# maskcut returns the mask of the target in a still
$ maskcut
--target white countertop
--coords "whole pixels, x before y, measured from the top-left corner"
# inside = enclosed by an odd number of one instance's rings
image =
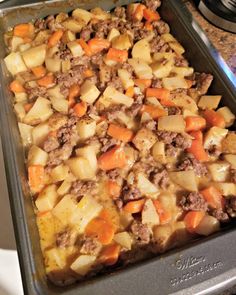
[[[1,190],[0,199],[0,295],[23,295],[23,292],[21,278],[18,260],[15,241],[12,222],[9,203],[4,167],[3,166],[3,161],[1,143],[0,141],[0,186]]]

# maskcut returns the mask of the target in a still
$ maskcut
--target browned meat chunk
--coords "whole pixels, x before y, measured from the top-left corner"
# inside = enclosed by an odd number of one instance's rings
[[[162,83],[161,79],[155,78],[153,78],[152,81],[151,87],[154,88],[162,88]]]
[[[200,193],[196,192],[192,192],[187,195],[188,196],[183,196],[180,201],[179,203],[183,210],[190,211],[188,210],[195,211],[207,211],[207,204],[203,197]]]
[[[89,255],[93,255],[97,256],[100,251],[102,247],[101,243],[96,239],[94,238],[86,237],[84,241],[80,250],[80,253],[83,254]]]
[[[231,169],[230,174],[231,172],[231,181],[236,184],[236,169]]]
[[[222,208],[218,208],[220,209],[214,209],[210,211],[210,214],[218,220],[223,223],[226,222],[227,222],[229,221],[229,217],[227,213],[222,210]]]
[[[74,182],[73,181],[72,186],[70,192],[71,194],[75,195],[78,201],[87,193],[88,193],[91,195],[92,195],[96,194],[97,190],[97,186],[96,182],[92,181],[82,181],[78,180]]]
[[[197,160],[192,154],[188,154],[177,167],[178,170],[183,171],[194,170],[197,176],[203,176],[207,174],[208,172],[207,167],[202,163]]]
[[[73,245],[75,243],[75,239],[76,237],[74,233],[69,229],[67,229],[61,232],[57,233],[56,238],[56,243],[57,247],[62,248],[68,247]]]
[[[80,37],[86,41],[88,41],[91,37],[92,32],[93,34],[93,30],[87,26],[88,27],[85,27],[81,30],[80,35]]]
[[[168,115],[181,115],[182,111],[181,112],[181,108],[177,107],[168,107]]]
[[[175,57],[175,66],[180,67],[188,67],[188,61],[184,58],[181,56],[177,56],[179,57]]]
[[[50,152],[47,164],[49,166],[56,166],[62,163],[62,161],[68,160],[71,155],[73,150],[73,146],[69,143],[65,143],[61,148],[55,149],[55,150]]]
[[[195,77],[197,84],[196,88],[199,92],[202,95],[206,94],[213,80],[213,76],[210,74],[202,73],[200,74],[196,74],[196,77]]]
[[[45,140],[45,141],[43,145],[43,149],[47,152],[50,152],[56,149],[60,146],[60,144],[57,138],[55,137],[51,137],[53,136],[49,137]]]
[[[125,19],[126,17],[126,9],[123,7],[118,6],[118,8],[117,6],[114,10],[114,15],[119,18]]]
[[[48,98],[47,89],[44,87],[36,86],[38,87],[30,87],[28,83],[25,83],[24,88],[25,86],[26,92],[27,92],[29,101],[33,101],[37,99],[39,97],[41,97]]]
[[[130,201],[133,200],[140,199],[142,196],[140,191],[137,187],[128,185],[124,185],[123,189],[122,190],[121,197],[124,202]]]
[[[155,21],[152,23],[154,28],[155,28],[157,33],[161,35],[162,34],[168,33],[170,32],[170,28],[168,24],[162,20],[157,20],[159,21]]]
[[[144,3],[148,8],[155,11],[156,10],[161,6],[161,0],[145,0]]]
[[[156,133],[159,141],[163,141],[166,144],[170,144],[175,147],[184,150],[191,146],[191,140],[185,137],[181,134],[175,132],[163,131],[157,131]]]
[[[143,244],[148,244],[150,241],[150,232],[148,226],[145,224],[143,224],[139,221],[135,220],[132,224],[131,227],[131,231],[133,234],[138,243]]]
[[[229,215],[233,218],[235,218],[236,216],[236,196],[231,196],[227,201],[226,206],[226,210]]]
[[[120,141],[113,138],[103,137],[104,138],[100,138],[100,143],[101,141],[102,145],[101,151],[104,152],[105,152],[115,145],[121,144],[120,143]]]
[[[112,121],[116,119],[119,115],[119,113],[125,110],[125,106],[123,105],[114,105],[110,107],[105,109],[106,110],[101,111],[101,115],[105,116],[108,120],[108,121]]]
[[[164,190],[168,188],[170,179],[168,173],[166,169],[160,170],[156,169],[151,173],[150,178],[151,176],[151,181],[157,186]]]
[[[155,122],[157,121],[151,120],[147,121],[146,121],[142,123],[142,125],[143,127],[148,129],[152,131],[156,130],[157,123]]]

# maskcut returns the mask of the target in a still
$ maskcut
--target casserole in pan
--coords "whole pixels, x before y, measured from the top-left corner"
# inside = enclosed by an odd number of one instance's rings
[[[211,264],[205,264],[206,262],[206,257],[201,256],[197,257],[192,256],[185,259],[187,260],[180,258],[176,263],[172,264],[172,267],[176,266],[177,269],[184,270],[190,268],[190,269],[195,267],[199,264],[203,263],[203,267],[202,265],[199,270],[196,270],[190,273],[186,273],[182,275],[184,276],[179,278],[174,276],[171,280],[171,285],[177,289],[182,287],[180,287],[181,283],[186,284],[186,281],[190,281],[201,274],[203,274],[206,276],[213,270],[217,273],[223,266],[223,262],[221,261],[214,262],[211,266]],[[146,266],[147,267],[152,268],[150,267],[154,266],[153,262],[147,263],[147,262],[141,266],[141,265],[134,268],[126,271],[132,274],[130,275],[135,274],[136,271],[144,270]],[[227,97],[228,98],[232,97],[232,99],[231,104],[233,100],[233,89],[233,88],[229,80],[227,83],[227,78],[222,75],[221,79],[223,82],[225,77],[225,84],[229,87],[228,91],[229,93]],[[94,284],[94,281],[91,281],[89,285],[85,283],[85,285],[81,284],[79,287],[81,290],[81,292],[89,292],[89,288]],[[162,8],[163,12],[162,14],[168,21],[168,16],[171,17],[170,14],[171,14],[170,9],[166,9],[166,14],[164,9],[166,4],[167,8],[168,8],[168,1],[163,3],[164,4]],[[220,80],[216,79],[216,87],[214,90],[214,84],[212,88],[212,93],[218,93],[222,94],[225,99],[225,91],[221,90],[221,88],[217,88],[217,83]],[[99,288],[99,281],[102,284],[106,283],[106,281],[110,277],[102,279],[101,280],[97,279],[96,284],[96,288]],[[212,73],[218,78],[217,76],[218,72],[213,72],[211,68],[206,67],[203,71],[208,71]],[[119,278],[119,276],[123,276],[123,272],[122,271],[119,275],[115,274],[113,278],[110,282],[115,282],[116,278]],[[166,285],[164,286],[163,287],[163,292],[169,293],[167,285]],[[157,262],[156,260],[158,270],[161,265],[162,261],[160,260]],[[5,15],[2,19],[3,20],[3,24],[6,25],[4,22],[8,20]],[[135,144],[137,148],[138,146],[137,140],[132,142],[134,143]],[[150,274],[151,273],[147,274],[148,278],[148,279],[152,279]],[[144,288],[143,292],[148,292],[148,288]],[[170,256],[166,256],[164,261],[167,261]],[[171,88],[174,86],[168,86],[168,83],[166,83],[166,88],[171,87]],[[131,289],[130,293],[135,292],[135,289]],[[14,205],[17,206],[21,204],[22,203],[18,203]],[[201,70],[200,67],[195,67],[198,69],[196,70]],[[206,245],[207,241],[204,241],[206,242],[201,245]],[[215,239],[211,239],[211,240],[207,242],[211,242]],[[6,141],[3,143],[7,143],[7,138],[6,136]],[[10,129],[8,135],[11,134]],[[28,209],[24,206],[24,210]],[[31,253],[30,249],[28,249],[29,253]],[[188,253],[186,249],[184,253]],[[23,182],[27,180],[23,179],[22,179]],[[194,249],[191,246],[190,250]],[[177,19],[179,20],[182,18],[180,17]],[[217,241],[221,240],[220,239],[219,237]],[[198,51],[200,51],[200,48],[198,48]],[[232,88],[231,90],[232,92],[230,92],[230,88]],[[106,171],[106,168],[102,169]],[[18,200],[22,202],[22,199]],[[116,292],[115,288],[113,292]],[[194,66],[194,61],[192,63]],[[14,157],[14,152],[12,154]],[[183,44],[185,45],[183,40]],[[224,236],[222,233],[222,237]],[[24,241],[26,242],[26,238]],[[48,9],[50,6],[49,4]],[[31,258],[30,261],[32,262]],[[11,14],[11,12],[8,13]],[[4,133],[3,136],[5,136]],[[119,292],[118,289],[117,292]],[[32,14],[31,17],[32,19]],[[178,24],[177,20],[176,21]],[[8,25],[10,24],[9,22]],[[190,60],[191,62],[191,57]],[[37,202],[36,205],[37,207]],[[29,218],[28,221],[29,223]],[[25,222],[24,225],[25,227]],[[37,247],[37,242],[36,245]],[[171,269],[170,272],[171,274]],[[104,290],[103,293],[105,292]],[[150,290],[149,293],[150,295]]]

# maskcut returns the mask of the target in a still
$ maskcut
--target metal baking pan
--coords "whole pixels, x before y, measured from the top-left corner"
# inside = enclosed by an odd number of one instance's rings
[[[33,18],[42,17],[62,11],[69,11],[76,7],[90,9],[96,6],[109,10],[118,5],[124,5],[133,1],[85,0],[72,0],[68,1],[60,0],[29,4],[29,0],[23,1],[9,0],[0,6],[0,56],[1,62],[0,77],[1,81],[0,88],[0,125],[6,172],[17,246],[25,294],[32,295],[36,294],[47,295],[59,294],[70,295],[74,294],[87,295],[114,295],[127,294],[131,295],[200,294],[217,294],[223,290],[236,284],[236,257],[235,253],[236,233],[236,223],[218,233],[207,238],[203,238],[189,244],[182,248],[172,250],[165,254],[149,260],[130,266],[125,269],[120,269],[108,274],[98,276],[88,281],[65,288],[59,288],[54,286],[46,280],[39,241],[39,237],[34,215],[32,203],[29,194],[24,163],[23,150],[18,131],[16,118],[13,111],[9,92],[6,86],[10,80],[2,59],[6,54],[3,39],[3,33],[9,27],[21,22],[27,22]],[[228,106],[236,113],[236,78],[209,42],[203,32],[198,26],[180,0],[164,0],[161,9],[161,14],[164,20],[170,25],[172,32],[187,50],[186,55],[192,66],[198,71],[208,72],[214,74],[214,80],[209,93],[223,95],[223,104]],[[23,5],[15,6],[17,2]]]

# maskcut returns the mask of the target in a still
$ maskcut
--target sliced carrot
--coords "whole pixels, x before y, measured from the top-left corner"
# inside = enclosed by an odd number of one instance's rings
[[[73,107],[74,113],[75,111],[76,116],[81,117],[85,115],[87,110],[87,103],[82,101],[79,103],[75,104],[75,106]]]
[[[171,212],[169,211],[164,210],[163,206],[162,205],[159,200],[153,200],[154,205],[159,216],[160,222],[160,224],[165,224],[170,222],[172,217]]]
[[[91,56],[93,53],[89,45],[82,39],[79,39],[77,40],[80,45],[84,51],[87,56]]]
[[[123,208],[124,211],[132,214],[141,212],[143,208],[145,201],[145,199],[141,199],[139,200],[131,201],[126,204]]]
[[[209,157],[205,150],[203,146],[203,135],[201,131],[193,131],[195,132],[191,132],[190,135],[191,136],[195,139],[192,140],[191,146],[186,150],[190,153],[193,154],[196,159],[201,162],[205,162],[209,160]]]
[[[122,127],[118,125],[112,124],[110,124],[108,128],[107,134],[112,137],[116,139],[120,140],[124,142],[129,142],[132,140],[134,133],[133,135],[133,131],[129,130],[128,128]]]
[[[121,248],[120,245],[116,244],[112,244],[112,245],[107,246],[102,252],[99,259],[102,264],[109,265],[114,265],[117,261],[118,260]]]
[[[62,37],[64,32],[62,32],[64,31],[60,29],[56,31],[49,37],[48,42],[48,47],[52,47],[56,45],[57,45]]]
[[[134,95],[134,88],[135,87],[132,86],[128,87],[125,93],[126,96],[133,97]]]
[[[142,4],[139,4],[136,9],[133,15],[134,20],[139,21],[141,21],[143,18],[144,11],[146,8],[146,6]]]
[[[142,113],[145,112],[149,114],[154,120],[167,115],[167,112],[163,109],[159,107],[151,105],[143,105],[142,109],[141,110]]]
[[[146,30],[151,31],[153,30],[153,25],[150,23],[152,22],[146,21],[144,27]]]
[[[94,72],[90,69],[86,69],[83,73],[84,78],[89,78],[93,76],[94,76]]]
[[[108,60],[112,60],[117,62],[122,63],[126,61],[128,57],[128,51],[126,50],[121,50],[113,48],[110,48],[107,54],[107,58]]]
[[[203,129],[206,127],[206,121],[203,117],[197,116],[189,116],[185,118],[186,126],[185,132],[186,130],[186,132],[202,130]]]
[[[47,72],[45,67],[43,66],[39,66],[35,67],[31,69],[36,78],[41,78],[46,75],[46,71]]]
[[[205,189],[200,192],[203,196],[206,201],[212,208],[217,209],[222,208],[223,197],[219,191],[213,186],[209,186],[209,187]]]
[[[158,12],[152,10],[147,8],[146,7],[143,11],[143,16],[146,20],[150,22],[160,20],[160,14],[159,16]]]
[[[37,81],[38,85],[44,87],[49,88],[53,86],[54,84],[54,77],[52,73],[48,73],[48,74],[38,80]]]
[[[205,212],[201,211],[190,211],[185,215],[184,220],[187,229],[190,233],[194,233],[195,231],[195,230],[205,215]]]
[[[25,111],[27,112],[32,108],[34,104],[32,103],[26,103],[24,106]]]
[[[25,92],[25,90],[21,83],[17,80],[13,80],[10,84],[10,85],[9,87],[12,92],[16,93],[20,93]]]
[[[146,91],[146,97],[156,97],[157,99],[164,100],[169,100],[170,98],[170,91],[168,89],[162,88],[147,88]]]
[[[37,193],[41,191],[44,185],[44,167],[41,165],[32,165],[28,167],[28,174],[29,184],[30,188],[33,193]]]
[[[135,85],[137,86],[143,91],[147,88],[151,86],[152,80],[150,79],[135,79],[134,82]]]
[[[34,28],[33,24],[29,23],[25,23],[17,25],[16,25],[13,30],[13,35],[18,37],[25,38],[30,37],[32,36],[34,32]]]
[[[117,146],[114,147],[101,155],[98,159],[98,164],[99,168],[105,171],[117,168],[122,168],[126,165],[126,161],[127,162],[125,153],[122,147],[117,145]]]
[[[105,49],[108,49],[110,46],[110,42],[108,40],[100,38],[93,38],[88,41],[88,45],[93,55],[94,54],[98,53]]]
[[[70,87],[69,92],[68,101],[69,103],[69,107],[73,107],[75,104],[75,98],[79,95],[80,91],[80,86],[78,84],[74,84]]]
[[[208,109],[204,111],[203,115],[205,118],[207,122],[210,126],[216,126],[222,128],[226,127],[225,126],[225,122],[224,118],[221,114],[216,112],[217,111],[212,110],[208,110]]]
[[[103,208],[99,215],[99,219],[100,218],[104,220],[108,223],[113,224],[113,221],[110,213],[108,209],[104,208],[104,210]]]
[[[118,198],[120,195],[121,190],[121,186],[116,182],[111,180],[108,180],[107,184],[108,194],[114,198]]]

